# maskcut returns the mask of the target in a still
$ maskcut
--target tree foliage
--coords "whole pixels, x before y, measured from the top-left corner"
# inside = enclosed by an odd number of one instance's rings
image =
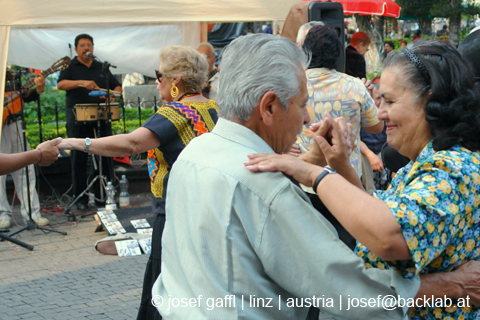
[[[432,17],[430,10],[437,0],[397,0],[396,2],[401,8],[401,16],[411,18],[418,20],[431,19]]]
[[[480,6],[474,1],[464,2],[461,0],[396,0],[396,3],[402,7],[401,16],[415,19],[416,20],[422,20],[431,19],[434,17],[450,18],[460,14],[473,15],[480,14]]]
[[[460,0],[435,0],[431,7],[430,12],[433,16],[437,17],[450,18],[464,14],[467,15],[475,15],[480,14],[480,6],[474,2],[464,2]]]
[[[398,0],[395,2],[402,7],[401,16],[411,18],[418,21],[421,29],[430,28],[432,20],[435,17],[447,18],[450,22],[450,41],[452,45],[457,46],[459,42],[461,29],[460,27],[462,14],[470,16],[480,14],[480,7],[475,0],[464,2],[461,0]]]

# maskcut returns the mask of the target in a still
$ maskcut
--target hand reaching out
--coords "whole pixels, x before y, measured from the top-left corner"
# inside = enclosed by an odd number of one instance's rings
[[[61,143],[62,139],[61,137],[55,139],[43,142],[36,147],[36,150],[39,150],[41,154],[41,158],[39,162],[37,164],[40,166],[48,166],[58,159],[58,155],[60,152],[58,146]]]

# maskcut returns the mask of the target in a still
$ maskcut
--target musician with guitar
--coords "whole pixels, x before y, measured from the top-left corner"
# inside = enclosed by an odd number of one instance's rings
[[[85,138],[93,138],[97,136],[106,136],[108,133],[105,121],[101,121],[101,132],[96,132],[97,126],[97,121],[92,121],[88,122],[76,121],[74,110],[75,104],[96,104],[105,102],[105,97],[88,96],[90,91],[99,89],[105,87],[106,79],[102,70],[102,64],[93,59],[93,48],[94,50],[93,38],[87,34],[80,34],[75,39],[75,49],[77,56],[73,59],[69,68],[61,72],[58,81],[58,89],[66,90],[66,103],[67,133],[68,137]],[[71,157],[73,188],[73,193],[76,197],[87,188],[87,166],[88,154],[82,151],[72,151]],[[119,92],[122,92],[121,84],[108,70],[109,88],[104,89],[112,89]],[[84,195],[77,203],[77,209],[83,211],[88,209],[88,196]],[[104,158],[102,162],[102,168],[104,174],[110,182],[114,177],[109,177],[109,173],[108,160]],[[96,197],[99,198],[100,185],[97,182],[96,189]]]
[[[24,102],[29,102],[38,100],[40,94],[44,91],[45,85],[45,78],[41,75],[37,76],[33,81],[34,89],[30,89],[15,84],[14,73],[7,71],[6,78],[6,83],[2,130],[0,148],[0,152],[6,154],[11,154],[23,152],[25,150],[31,150],[27,140],[27,149],[24,148],[22,129],[22,121],[18,114],[21,110]],[[21,203],[21,213],[25,223],[29,222],[27,196],[26,171],[28,171],[32,218],[38,226],[44,226],[49,224],[49,220],[41,216],[39,199],[36,189],[36,179],[33,165],[29,165],[27,170],[19,170],[11,173],[14,183],[17,196]],[[0,229],[10,228],[11,223],[12,207],[6,193],[6,180],[7,174],[0,176]]]
[[[219,67],[215,68],[216,55],[214,47],[208,42],[204,42],[199,44],[197,51],[206,55],[209,66],[208,82],[206,87],[202,91],[203,96],[207,98],[212,100],[217,101],[218,95],[217,97],[219,74]]]

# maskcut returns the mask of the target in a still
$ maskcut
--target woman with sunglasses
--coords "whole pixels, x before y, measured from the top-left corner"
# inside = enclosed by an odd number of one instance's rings
[[[153,228],[152,243],[152,250],[146,269],[143,287],[142,300],[137,319],[161,319],[156,308],[152,305],[151,289],[160,272],[161,262],[161,239],[165,222],[165,204],[167,185],[170,169],[185,146],[195,137],[212,130],[217,120],[218,109],[216,102],[205,98],[201,93],[206,84],[209,66],[205,56],[192,48],[186,46],[178,45],[164,47],[160,52],[160,64],[159,69],[155,70],[157,87],[161,99],[167,102],[148,120],[139,128],[128,134],[123,134],[96,139],[65,139],[58,148],[64,149],[79,150],[104,156],[115,157],[129,156],[148,151],[148,167],[151,183],[151,190],[154,196],[152,202],[152,209],[156,216]]]

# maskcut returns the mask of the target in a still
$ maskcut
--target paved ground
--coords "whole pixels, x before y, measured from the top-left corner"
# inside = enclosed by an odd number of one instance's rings
[[[33,319],[135,319],[139,304],[144,271],[148,255],[126,258],[98,253],[94,247],[96,241],[107,236],[106,231],[94,232],[98,224],[92,217],[87,217],[76,223],[69,222],[66,216],[59,214],[43,213],[57,229],[68,232],[66,236],[55,233],[44,234],[41,230],[25,231],[14,237],[35,247],[33,252],[7,241],[0,242],[0,320]],[[131,201],[148,207],[151,202],[149,194],[131,195]],[[21,221],[18,205],[13,214],[16,221]],[[18,230],[19,226],[13,226],[9,234]]]
[[[14,237],[19,240],[34,246],[35,250],[31,251],[7,241],[0,242],[0,320],[35,319],[61,320],[80,319],[98,320],[105,319],[127,320],[136,319],[139,304],[145,266],[148,259],[147,255],[126,258],[98,253],[94,247],[96,241],[107,236],[106,231],[94,232],[98,224],[91,215],[75,223],[69,222],[66,216],[61,214],[43,213],[51,222],[55,229],[67,232],[66,236],[55,233],[44,234],[41,230],[25,231]],[[146,194],[131,195],[131,202],[139,204],[143,207],[151,205],[151,194]],[[21,221],[18,204],[14,210],[14,220]],[[335,320],[335,318],[322,312],[319,319],[324,320]],[[15,225],[8,234],[21,229]],[[78,218],[81,213],[75,213]]]

